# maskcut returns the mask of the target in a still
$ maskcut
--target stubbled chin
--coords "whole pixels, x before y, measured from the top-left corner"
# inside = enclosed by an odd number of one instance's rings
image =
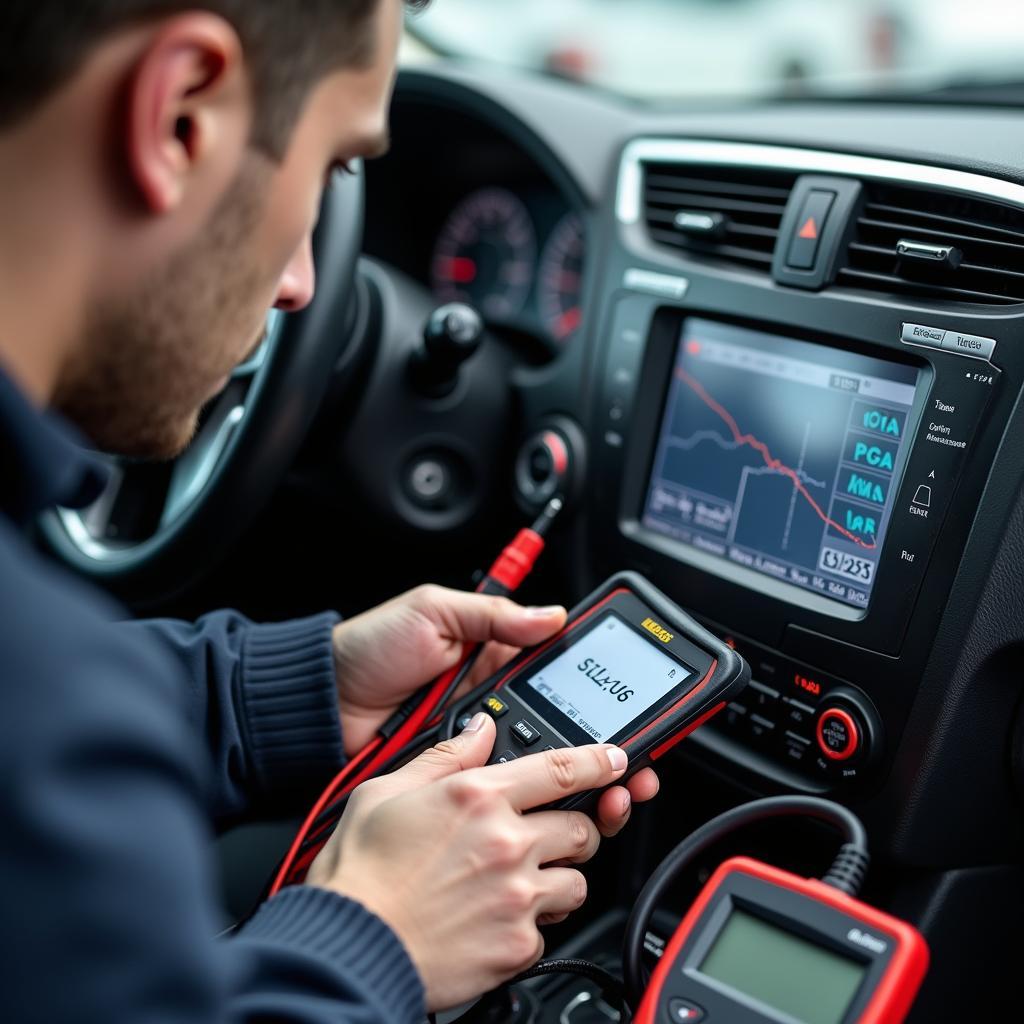
[[[205,400],[208,401],[220,393],[227,385],[231,377],[230,373],[226,374],[213,384]]]

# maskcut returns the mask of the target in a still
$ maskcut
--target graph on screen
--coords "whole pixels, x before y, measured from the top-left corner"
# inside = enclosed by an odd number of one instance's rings
[[[867,604],[905,452],[908,421],[913,403],[917,373],[910,368],[717,323],[690,319],[680,342],[644,513],[644,526],[689,545],[768,575],[855,605]]]

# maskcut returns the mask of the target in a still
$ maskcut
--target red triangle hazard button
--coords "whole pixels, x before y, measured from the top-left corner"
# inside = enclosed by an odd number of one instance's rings
[[[798,237],[812,240],[818,238],[818,226],[814,217],[808,217],[806,221],[800,229],[798,233]]]

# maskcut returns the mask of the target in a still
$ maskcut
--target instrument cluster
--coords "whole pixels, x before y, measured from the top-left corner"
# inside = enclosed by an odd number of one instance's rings
[[[393,144],[387,156],[366,165],[366,253],[396,268],[430,289],[439,302],[466,302],[478,310],[493,333],[531,361],[545,362],[558,356],[582,332],[581,300],[586,262],[586,215],[579,196],[537,155],[528,138],[442,104],[413,102],[397,97],[391,114]]]
[[[489,323],[498,327],[507,326],[542,336],[555,350],[569,343],[581,325],[581,295],[585,245],[583,220],[574,210],[559,211],[553,197],[544,193],[522,196],[504,187],[486,186],[474,190],[457,202],[445,219],[434,244],[430,266],[430,283],[439,300],[465,302],[477,308]]]

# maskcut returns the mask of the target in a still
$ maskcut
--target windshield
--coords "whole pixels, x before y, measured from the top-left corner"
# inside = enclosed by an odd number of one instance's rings
[[[435,0],[428,10],[414,20],[413,31],[438,52],[549,72],[638,98],[656,99],[901,94],[1024,80],[1024,4],[1017,0]]]

